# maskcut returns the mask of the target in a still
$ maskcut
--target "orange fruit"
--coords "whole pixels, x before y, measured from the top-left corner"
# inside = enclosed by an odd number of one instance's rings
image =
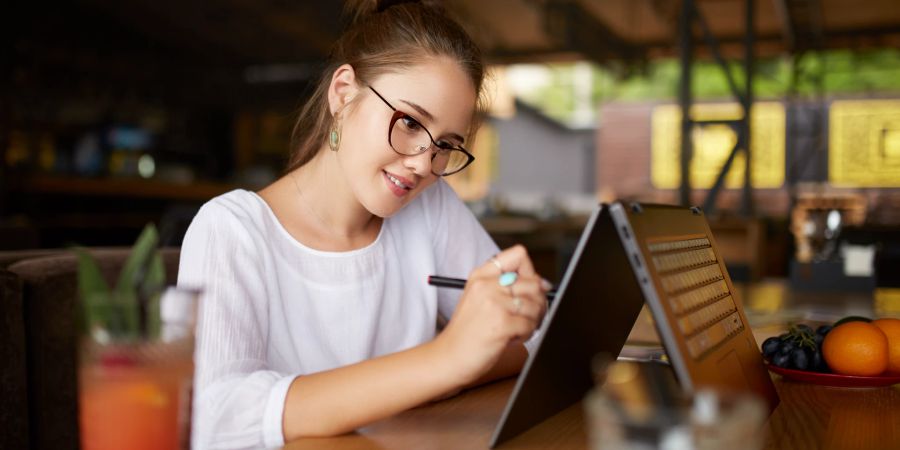
[[[889,356],[888,371],[893,373],[900,374],[900,319],[892,318],[875,319],[871,324],[879,328],[886,336],[888,340]]]
[[[880,328],[870,323],[857,321],[842,324],[832,329],[825,337],[822,344],[822,349],[825,360],[832,371],[839,374],[861,376],[874,376],[882,374],[888,367],[889,356],[887,336]]]

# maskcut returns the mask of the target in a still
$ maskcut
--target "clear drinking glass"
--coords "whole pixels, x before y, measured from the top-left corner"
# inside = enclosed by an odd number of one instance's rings
[[[668,391],[658,377],[646,375],[647,368],[639,363],[614,362],[609,368],[608,377],[585,397],[585,404],[589,447],[593,450],[647,450],[651,449],[672,450],[757,450],[762,448],[764,436],[762,427],[766,417],[766,409],[762,400],[750,394],[725,392],[709,389],[699,390],[692,395],[686,395],[677,390]]]
[[[82,450],[130,449],[135,450],[189,449],[194,338],[194,329],[199,293],[195,291],[169,287],[156,301],[149,302],[140,315],[143,321],[160,321],[153,327],[143,327],[144,333],[125,334],[107,329],[115,327],[116,320],[107,321],[108,326],[94,326],[82,344],[79,371],[79,415]],[[120,301],[112,293],[102,298],[93,298],[90,302],[93,308],[103,308],[108,317],[124,317],[133,313],[134,305]]]

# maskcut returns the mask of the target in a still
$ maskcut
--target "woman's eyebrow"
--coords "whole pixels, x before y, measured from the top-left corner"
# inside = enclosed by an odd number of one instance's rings
[[[434,122],[434,117],[425,109],[419,105],[415,103],[405,100],[400,99],[400,101],[415,109],[417,112],[430,122]]]
[[[400,98],[400,102],[404,103],[414,109],[429,122],[434,122],[434,116],[432,115],[425,109],[416,103],[401,99]],[[459,145],[463,144],[465,140],[462,136],[456,133],[450,133],[446,135],[451,138],[455,139],[459,141]]]

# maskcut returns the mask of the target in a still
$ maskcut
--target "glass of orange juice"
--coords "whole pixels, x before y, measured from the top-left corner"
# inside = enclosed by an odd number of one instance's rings
[[[122,308],[134,308],[134,304],[108,299],[93,299],[93,308],[107,308],[104,313],[113,318],[131,316],[151,325],[139,327],[143,332],[133,333],[111,332],[103,327],[93,327],[81,346],[79,373],[79,416],[82,450],[142,449],[169,450],[189,448],[193,364],[194,328],[199,292],[169,287],[156,301],[146,303],[146,309],[137,314],[133,310],[117,311]]]

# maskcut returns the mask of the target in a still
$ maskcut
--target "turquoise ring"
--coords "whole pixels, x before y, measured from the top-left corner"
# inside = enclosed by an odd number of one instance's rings
[[[511,286],[516,282],[517,278],[517,272],[503,272],[499,277],[499,285],[505,287]]]

